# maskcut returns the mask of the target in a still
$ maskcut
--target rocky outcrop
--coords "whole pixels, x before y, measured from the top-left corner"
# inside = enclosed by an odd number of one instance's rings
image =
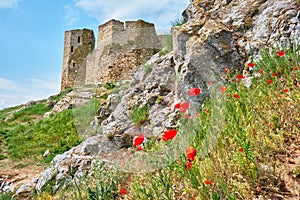
[[[164,129],[171,126],[168,117],[171,112],[170,105],[174,102],[175,78],[174,64],[172,55],[171,53],[161,57],[157,54],[145,64],[149,66],[149,71],[142,68],[138,69],[131,84],[131,87],[122,98],[120,102],[107,118],[101,122],[104,134],[114,134],[116,138],[121,137],[118,144],[122,147],[123,143],[122,135],[130,135],[134,136],[141,132],[149,136],[158,135],[162,133]],[[149,112],[148,119],[141,124],[138,124],[131,119],[132,107],[142,107],[144,106],[149,107]],[[105,113],[105,107],[100,108],[100,113]],[[162,100],[157,101],[158,97]],[[103,118],[101,114],[100,118]]]
[[[89,173],[91,163],[95,159],[106,161],[109,163],[109,160],[113,157],[115,152],[119,149],[117,145],[110,141],[103,135],[99,135],[87,139],[78,146],[64,153],[65,154],[58,155],[52,160],[51,166],[46,169],[36,183],[34,187],[39,192],[45,185],[49,181],[55,179],[55,185],[54,189],[56,192],[59,188],[67,186],[74,178],[80,178],[84,176]],[[20,190],[19,193],[23,193]]]
[[[242,1],[236,0],[192,0],[189,6],[183,13],[183,17],[187,22],[181,26],[172,28],[173,42],[173,51],[165,55],[156,54],[142,67],[138,68],[131,83],[130,88],[119,95],[112,95],[108,100],[99,110],[98,120],[103,131],[102,135],[89,138],[79,146],[61,155],[56,156],[51,167],[47,169],[37,183],[37,189],[41,189],[46,182],[54,177],[56,181],[56,188],[60,187],[63,180],[71,173],[80,176],[88,172],[93,155],[102,161],[109,164],[112,160],[127,156],[128,149],[132,144],[132,138],[142,132],[147,137],[160,136],[166,129],[176,127],[176,113],[173,109],[174,103],[188,100],[198,109],[206,97],[210,95],[209,88],[212,84],[218,83],[223,84],[226,80],[224,69],[234,70],[242,72],[251,56],[259,58],[259,50],[264,47],[269,47],[277,42],[278,44],[291,45],[293,40],[300,40],[300,6],[293,0],[246,0]],[[133,122],[131,115],[134,107],[148,107],[147,119],[140,123]],[[190,99],[185,91],[196,86],[201,89],[201,95]],[[110,135],[110,140],[105,136]]]
[[[72,91],[67,93],[63,95],[61,99],[60,99],[57,101],[58,102],[50,100],[53,98],[49,97],[47,102],[49,105],[53,105],[53,109],[49,112],[45,113],[44,116],[45,118],[48,117],[52,114],[56,114],[68,109],[69,109],[84,105],[90,101],[95,95],[95,92],[94,87],[90,87],[86,86],[87,87],[77,87],[72,90]],[[58,97],[57,95],[56,99]]]
[[[243,1],[231,0],[216,0],[210,1],[206,0],[202,1],[197,0],[193,0],[188,7],[183,13],[184,18],[189,21],[181,27],[178,31],[188,33],[190,36],[199,33],[206,22],[211,19],[215,20],[225,25],[233,34],[233,42],[239,53],[243,58],[247,60],[251,54],[257,55],[259,50],[264,47],[269,47],[275,44],[284,45],[290,44],[295,40],[299,41],[300,29],[299,17],[300,18],[299,4],[292,0],[247,0]],[[199,37],[203,37],[201,34]]]

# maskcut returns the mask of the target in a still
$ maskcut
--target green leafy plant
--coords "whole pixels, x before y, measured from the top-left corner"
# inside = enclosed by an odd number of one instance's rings
[[[156,103],[159,104],[164,101],[164,97],[162,96],[158,96],[156,100]]]
[[[147,106],[137,107],[139,106],[134,106],[132,109],[132,111],[130,115],[131,120],[135,123],[139,125],[145,122],[148,118],[149,112],[149,108]]]
[[[107,89],[113,89],[116,85],[112,82],[108,82],[104,84],[103,87]]]
[[[171,25],[174,26],[180,26],[186,23],[186,22],[183,17],[179,17],[175,19],[176,20],[171,21]]]

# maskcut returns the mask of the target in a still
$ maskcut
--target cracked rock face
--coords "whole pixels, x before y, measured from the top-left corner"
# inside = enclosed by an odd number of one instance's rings
[[[227,80],[224,75],[224,68],[241,72],[253,52],[254,59],[259,56],[258,51],[264,47],[269,47],[274,44],[290,45],[293,40],[300,40],[300,5],[291,0],[192,0],[183,14],[186,23],[180,26],[172,28],[173,44],[173,51],[163,56],[155,55],[146,63],[150,69],[138,68],[131,83],[130,88],[123,92],[123,96],[112,96],[99,110],[99,119],[104,135],[97,136],[89,138],[79,146],[55,158],[52,166],[45,170],[36,187],[39,190],[50,178],[56,177],[56,185],[59,186],[66,176],[71,173],[81,175],[88,171],[93,155],[99,156],[101,160],[105,160],[109,163],[118,156],[127,157],[126,149],[132,145],[132,138],[142,132],[147,137],[159,136],[167,129],[176,128],[176,113],[173,109],[174,103],[182,102],[188,100],[196,105],[200,105],[208,95],[208,89],[211,83],[218,82],[223,83]],[[130,117],[133,106],[148,106],[149,110],[148,117],[142,124],[135,124]],[[187,98],[186,91],[194,87],[201,87],[201,95],[191,99]],[[110,133],[115,137],[110,141],[105,137]],[[251,87],[251,77],[247,84]],[[110,152],[118,152],[115,156]]]
[[[101,125],[103,128],[103,133],[106,134],[115,134],[117,143],[122,147],[122,139],[118,140],[117,138],[122,135],[130,135],[134,136],[139,134],[141,132],[148,136],[161,134],[165,128],[169,127],[168,116],[171,112],[169,105],[173,103],[173,92],[175,88],[175,74],[172,54],[168,54],[161,58],[156,55],[152,60],[148,61],[147,65],[150,65],[150,71],[145,72],[145,69],[141,68],[135,74],[134,80],[131,84],[131,87],[121,99],[120,103],[116,107],[106,119],[102,121]],[[149,107],[149,115],[147,120],[141,124],[134,123],[131,118],[132,109],[134,106],[139,107],[145,106]],[[102,111],[102,113],[106,111]]]
[[[246,0],[242,1],[232,0],[216,0],[210,1],[206,0],[202,1],[197,0],[193,0],[183,13],[185,18],[191,21],[199,19],[214,19],[223,24],[233,31],[233,38],[241,56],[247,60],[250,55],[250,47],[254,55],[257,55],[259,50],[264,47],[269,47],[274,44],[285,45],[289,45],[295,40],[299,42],[300,34],[300,5],[292,0]],[[188,23],[180,27],[180,32],[189,32],[190,36],[196,33],[192,31],[191,27]]]

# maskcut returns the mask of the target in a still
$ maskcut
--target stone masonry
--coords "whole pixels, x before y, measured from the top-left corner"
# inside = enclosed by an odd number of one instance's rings
[[[165,45],[164,37],[158,37],[156,33],[154,24],[146,22],[142,20],[121,22],[113,19],[98,27],[97,47],[94,48],[95,41],[93,31],[87,29],[66,31],[64,41],[64,56],[63,60],[61,90],[71,87],[78,84],[82,85],[87,84],[93,84],[109,82],[114,82],[118,80],[123,80],[130,79],[136,68],[145,62],[154,54]]]
[[[79,71],[85,63],[86,56],[94,50],[95,40],[94,34],[92,30],[86,29],[79,29],[75,30],[66,31],[64,35],[64,53],[63,57],[61,87],[61,91],[74,85],[75,80],[78,81],[84,81],[85,76],[84,74],[80,75],[81,77],[79,79]]]

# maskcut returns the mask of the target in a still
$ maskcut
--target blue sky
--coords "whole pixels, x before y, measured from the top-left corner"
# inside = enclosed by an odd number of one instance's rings
[[[65,30],[84,28],[88,28],[96,31],[98,26],[113,18],[120,20],[133,20],[142,19],[146,21],[154,23],[158,32],[165,32],[169,29],[171,21],[179,17],[190,1],[188,0],[81,0],[0,0],[0,109],[11,106],[28,102],[30,100],[35,100],[47,98],[51,95],[59,93],[60,85],[62,57],[63,55],[63,38]]]

